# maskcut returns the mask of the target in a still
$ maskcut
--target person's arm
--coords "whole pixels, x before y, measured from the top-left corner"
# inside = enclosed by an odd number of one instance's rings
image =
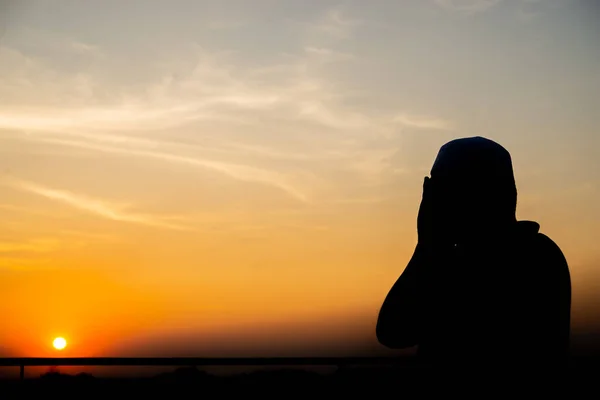
[[[419,298],[421,297],[419,281],[419,276],[424,267],[427,257],[426,251],[422,245],[417,245],[412,257],[407,266],[388,294],[380,310],[377,323],[376,334],[379,342],[388,348],[400,349],[414,346],[419,343],[419,334],[422,309]]]
[[[429,177],[425,177],[423,185],[423,194],[417,218],[418,243],[412,257],[407,266],[386,297],[379,313],[376,329],[377,340],[386,347],[398,349],[411,347],[419,344],[421,338],[422,322],[427,316],[427,303],[435,302],[432,298],[432,285],[438,274],[434,270],[438,259],[443,258],[452,242],[449,238],[445,221],[440,215],[434,213],[434,196],[432,183]]]

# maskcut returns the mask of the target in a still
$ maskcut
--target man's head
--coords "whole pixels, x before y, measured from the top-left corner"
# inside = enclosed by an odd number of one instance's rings
[[[442,146],[431,170],[431,179],[435,194],[434,201],[438,213],[452,226],[452,230],[460,237],[471,236],[497,229],[515,220],[517,192],[510,153],[496,142],[482,137],[470,137],[453,140]]]

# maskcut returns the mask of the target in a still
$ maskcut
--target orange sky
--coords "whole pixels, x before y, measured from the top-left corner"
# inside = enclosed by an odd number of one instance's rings
[[[465,1],[462,7],[446,0],[313,2],[225,1],[40,2],[3,2],[0,16],[0,206],[0,311],[6,318],[0,333],[0,355],[55,356],[292,354],[297,355],[387,353],[376,341],[374,328],[379,306],[410,258],[416,241],[416,220],[422,181],[442,144],[456,137],[482,135],[501,142],[513,155],[519,192],[518,217],[539,221],[542,230],[560,245],[570,264],[573,287],[573,332],[600,331],[597,315],[600,293],[599,125],[594,104],[600,104],[600,57],[597,22],[583,1]],[[64,336],[70,343],[61,354],[50,347],[55,336]]]

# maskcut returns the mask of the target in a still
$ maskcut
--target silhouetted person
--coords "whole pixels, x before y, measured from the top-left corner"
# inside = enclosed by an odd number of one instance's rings
[[[568,265],[560,249],[550,238],[539,232],[539,224],[531,221],[516,221],[517,193],[510,154],[499,144],[481,137],[456,139],[441,147],[429,177],[425,177],[422,200],[417,220],[418,242],[413,257],[383,302],[377,325],[377,336],[380,343],[391,348],[406,348],[418,345],[418,359],[426,366],[452,365],[530,367],[546,367],[565,366],[568,359],[570,320],[571,286]]]

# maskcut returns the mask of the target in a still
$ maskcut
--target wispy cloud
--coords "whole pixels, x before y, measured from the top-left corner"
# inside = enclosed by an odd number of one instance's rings
[[[310,46],[306,46],[304,49],[307,54],[312,56],[317,57],[324,62],[345,61],[354,59],[355,55],[349,53],[337,51],[326,47]]]
[[[320,141],[330,141],[329,147],[312,148],[284,150],[253,143],[246,135],[230,146],[223,139],[219,151],[223,153],[236,147],[238,153],[251,149],[251,154],[291,160],[309,160],[317,158],[339,158],[339,153],[346,147],[339,143],[353,133],[364,135],[365,131],[372,135],[382,130],[382,123],[366,113],[345,109],[336,101],[344,93],[315,76],[307,75],[303,68],[298,67],[308,60],[295,60],[292,64],[281,66],[285,74],[280,82],[263,81],[261,71],[233,70],[230,64],[218,61],[219,56],[203,53],[192,72],[176,79],[165,77],[136,96],[130,96],[120,103],[100,106],[45,107],[18,109],[0,109],[0,128],[27,132],[29,139],[99,151],[143,157],[209,169],[239,180],[277,187],[302,202],[309,202],[310,192],[314,190],[314,184],[307,184],[301,189],[296,181],[297,177],[281,171],[237,163],[226,162],[218,158],[208,159],[198,155],[198,151],[206,153],[205,149],[187,149],[187,155],[161,150],[161,143],[143,138],[124,137],[125,132],[141,132],[146,135],[153,130],[174,128],[208,120],[237,123],[245,118],[251,123],[261,114],[261,120],[287,120],[286,125],[290,126],[307,123],[328,129],[329,136],[320,135]],[[309,51],[325,57],[337,56],[333,50],[309,47]],[[53,133],[60,138],[47,139],[45,133]],[[309,132],[314,130],[314,126],[303,128]],[[309,171],[303,171],[304,177],[309,175]]]
[[[315,35],[319,36],[326,40],[327,39],[339,40],[346,39],[350,36],[355,29],[363,23],[361,20],[349,17],[339,8],[333,8],[324,13],[321,18],[320,18],[309,26],[309,33]]]
[[[407,127],[420,129],[433,130],[452,130],[454,125],[450,121],[434,117],[404,113],[401,113],[393,118],[393,121]]]
[[[114,82],[105,82],[106,76],[90,70],[78,75],[61,74],[53,65],[16,49],[0,48],[8,63],[0,66],[0,74],[6,72],[0,83],[0,96],[11,100],[0,106],[0,128],[26,134],[19,137],[31,141],[144,158],[209,170],[237,180],[278,188],[300,202],[309,203],[318,198],[325,179],[318,163],[332,165],[356,175],[356,181],[370,180],[390,166],[380,160],[379,155],[390,150],[390,138],[401,133],[397,125],[421,129],[450,129],[450,123],[434,117],[421,117],[406,113],[395,117],[377,109],[352,106],[354,99],[368,105],[367,93],[347,82],[331,79],[347,61],[359,61],[361,54],[350,54],[337,46],[341,39],[350,37],[356,28],[365,24],[338,9],[331,9],[305,28],[304,41],[293,54],[282,55],[263,64],[245,63],[235,53],[210,51],[196,45],[190,46],[190,51],[153,66],[154,76],[140,85],[128,87]],[[93,50],[93,45],[74,45],[82,51]],[[78,41],[60,38],[61,46]],[[331,62],[336,62],[335,71],[328,69]]]
[[[509,4],[516,6],[516,17],[523,22],[528,22],[541,15],[546,10],[551,7],[559,7],[567,3],[569,0],[515,0]],[[464,14],[469,15],[480,13],[494,8],[501,3],[505,3],[507,0],[434,0],[437,5],[447,10]]]
[[[15,106],[0,108],[0,127],[25,130],[32,129],[48,131],[153,131],[170,129],[206,121],[236,124],[252,124],[275,116],[290,122],[309,122],[333,129],[369,129],[372,133],[381,122],[373,119],[366,111],[350,111],[341,104],[348,89],[335,85],[325,76],[319,76],[318,68],[325,63],[352,60],[355,56],[339,50],[320,36],[311,39],[284,63],[249,67],[239,63],[234,53],[209,51],[194,45],[184,57],[175,59],[164,67],[163,74],[147,86],[132,88],[112,85],[107,96],[106,83],[92,72],[67,75],[62,74],[51,66],[16,49],[0,47],[0,56],[6,61],[0,69],[9,85],[3,87],[0,80],[0,95]],[[327,11],[318,21],[307,27],[308,34],[318,32],[337,38],[347,37],[360,22],[345,15],[338,9]],[[67,42],[79,49],[93,49],[91,45],[60,37],[56,39],[63,48]]]
[[[345,128],[359,118],[334,102],[345,93],[324,80],[307,73],[307,63],[349,58],[349,55],[321,47],[307,46],[304,52],[296,57],[291,64],[280,65],[280,80],[270,72],[268,81],[260,68],[253,69],[233,67],[228,60],[201,50],[192,70],[183,74],[167,72],[153,84],[135,92],[113,86],[112,102],[98,102],[95,98],[102,90],[104,83],[86,75],[58,76],[49,68],[13,49],[0,48],[8,61],[5,81],[11,81],[10,86],[3,87],[0,81],[0,92],[7,98],[16,97],[26,104],[0,110],[0,127],[12,129],[68,131],[83,130],[88,131],[125,130],[148,131],[162,130],[205,121],[221,121],[227,123],[240,123],[256,121],[255,114],[277,115],[290,120],[298,119]],[[354,126],[362,129],[363,122]],[[61,100],[62,106],[57,106],[57,100]],[[42,103],[46,95],[48,104]]]
[[[33,215],[37,217],[51,218],[55,218],[56,215],[46,211],[42,211],[34,209],[30,207],[18,206],[10,204],[0,204],[0,210],[9,211],[11,214],[18,213]]]
[[[44,31],[29,27],[20,26],[19,29],[19,36],[28,42],[29,46],[33,46],[34,49],[47,51],[48,50],[59,53],[67,53],[74,54],[85,57],[100,58],[104,56],[100,46],[67,36],[56,31]]]
[[[247,20],[230,18],[215,18],[207,21],[205,25],[207,29],[216,31],[227,30],[233,30],[241,28],[245,26],[249,23]]]
[[[451,11],[463,13],[468,15],[477,13],[485,11],[492,8],[497,5],[504,0],[435,0],[435,3],[439,6],[443,8]]]
[[[569,0],[521,0],[519,4],[519,8],[517,10],[517,19],[525,23],[530,22],[541,16],[546,12],[553,8],[557,8],[567,4]]]
[[[157,217],[149,215],[138,214],[127,211],[127,206],[122,204],[116,204],[103,200],[93,198],[65,190],[51,188],[27,181],[15,179],[6,179],[3,183],[19,190],[37,195],[45,198],[106,219],[117,221],[134,223],[143,225],[180,230],[188,230],[185,227],[171,224],[164,221]]]
[[[56,139],[40,139],[38,140],[61,145],[69,146],[115,154],[119,154],[156,159],[171,163],[212,170],[228,176],[242,181],[259,183],[278,188],[294,198],[303,202],[311,202],[307,194],[299,190],[292,184],[288,180],[285,176],[272,171],[257,168],[249,166],[202,159],[157,151],[129,149],[121,147],[117,147],[91,143],[83,141]],[[104,210],[110,214],[115,211],[98,206],[98,210]]]

